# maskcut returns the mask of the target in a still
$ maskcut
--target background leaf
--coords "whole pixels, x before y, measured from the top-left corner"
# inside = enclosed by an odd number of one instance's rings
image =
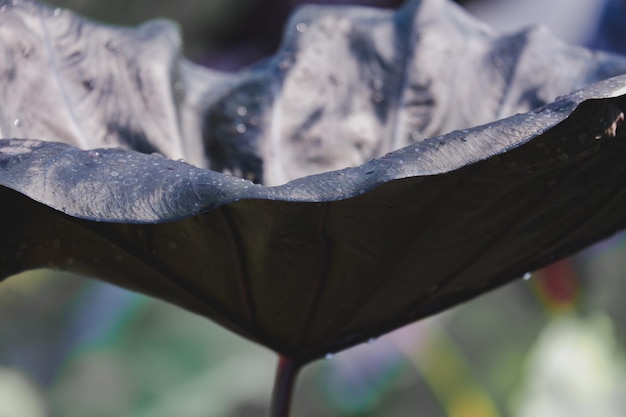
[[[273,186],[307,175],[354,166],[408,144],[456,129],[471,127],[530,110],[591,83],[626,72],[625,58],[566,45],[537,28],[502,38],[446,0],[414,0],[397,11],[355,7],[310,6],[300,9],[287,24],[282,47],[273,57],[232,75],[197,67],[180,56],[180,37],[172,25],[163,21],[153,21],[135,29],[112,27],[87,21],[65,10],[47,8],[31,1],[2,3],[0,38],[7,58],[0,65],[1,99],[4,104],[0,120],[0,136],[65,142],[85,149],[120,146],[150,153],[156,151],[172,159],[182,158],[195,165],[229,173]]]

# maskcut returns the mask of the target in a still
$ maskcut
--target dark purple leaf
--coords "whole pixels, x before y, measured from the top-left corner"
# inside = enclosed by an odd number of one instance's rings
[[[397,12],[362,8],[306,7],[292,18],[279,54],[241,73],[226,75],[204,70],[178,57],[178,34],[164,22],[149,23],[136,29],[110,28],[28,2],[0,5],[0,44],[7,59],[0,61],[1,100],[0,181],[4,213],[0,241],[1,277],[40,267],[60,268],[91,276],[181,305],[302,363],[371,338],[464,301],[603,238],[624,227],[624,116],[626,77],[611,78],[553,101],[556,96],[626,71],[625,59],[564,45],[537,29],[501,39],[443,0],[413,1]]]
[[[3,276],[26,269],[49,266],[75,271],[171,301],[212,319],[283,354],[307,360],[340,349],[447,308],[570,253],[624,227],[624,151],[623,113],[626,78],[622,77],[600,83],[527,114],[419,142],[357,167],[302,178],[277,187],[264,187],[248,181],[156,156],[116,149],[82,151],[64,144],[17,140],[0,140],[0,180],[6,213],[1,245]]]

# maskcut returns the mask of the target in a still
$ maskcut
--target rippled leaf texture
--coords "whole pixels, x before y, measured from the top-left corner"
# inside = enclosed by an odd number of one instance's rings
[[[619,77],[582,91],[528,114],[422,141],[357,167],[299,179],[278,187],[267,187],[160,157],[115,149],[84,152],[64,144],[14,140],[0,140],[0,178],[5,212],[1,245],[3,276],[28,268],[47,266],[73,270],[165,299],[213,319],[250,338],[287,355],[306,360],[340,349],[461,302],[621,229],[625,224],[624,159],[623,96],[607,99],[626,90],[626,77]],[[156,224],[130,223],[168,221]]]
[[[626,72],[625,58],[564,45],[539,27],[506,37],[497,36],[452,3],[442,0],[414,0],[398,11],[351,7],[307,6],[298,11],[287,26],[282,47],[276,55],[250,69],[234,74],[223,74],[200,68],[180,57],[180,37],[174,25],[165,21],[149,22],[137,28],[118,28],[93,23],[62,9],[49,9],[30,1],[9,2],[0,0],[0,45],[4,58],[0,62],[1,91],[0,136],[59,141],[85,149],[120,146],[148,153],[156,151],[172,159],[182,158],[193,164],[275,185],[303,176],[356,165],[410,143],[453,130],[475,126],[532,109],[596,81]]]
[[[178,35],[167,22],[152,22],[135,29],[105,27],[29,2],[0,5],[0,39],[6,60],[0,61],[1,103],[0,180],[4,214],[0,242],[1,277],[37,267],[65,268],[173,302],[302,362],[346,347],[457,304],[624,228],[623,118],[625,78],[614,78],[562,98],[535,111],[478,127],[470,127],[539,106],[561,94],[626,71],[625,59],[566,46],[537,29],[501,39],[444,0],[412,1],[397,12],[358,8],[308,7],[295,15],[286,32],[284,45],[275,56],[240,74],[224,75],[201,69],[178,56]],[[94,149],[115,145],[143,152],[120,149]],[[217,171],[252,179],[264,186]],[[194,165],[172,159],[183,157]]]

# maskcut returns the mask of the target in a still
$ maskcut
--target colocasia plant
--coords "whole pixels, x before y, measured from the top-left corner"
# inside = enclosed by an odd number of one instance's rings
[[[105,26],[29,0],[0,1],[0,192],[4,214],[0,219],[0,278],[43,266],[72,271],[174,303],[275,351],[280,356],[270,416],[287,416],[298,369],[310,362],[441,311],[508,282],[626,227],[626,138],[623,126],[626,90],[626,58],[565,45],[540,28],[500,38],[448,0],[412,0],[396,11],[356,7],[310,6],[299,9],[285,29],[283,44],[274,56],[238,73],[226,74],[202,68],[181,57],[180,35],[172,24],[159,20],[131,28]]]

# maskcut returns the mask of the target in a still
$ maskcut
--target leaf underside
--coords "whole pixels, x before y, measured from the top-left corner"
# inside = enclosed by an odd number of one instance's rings
[[[465,301],[625,228],[624,118],[626,77],[611,78],[555,100],[556,96],[626,71],[625,59],[565,46],[538,29],[501,39],[443,0],[414,1],[396,12],[359,8],[308,7],[294,17],[278,55],[238,74],[219,74],[196,67],[178,56],[177,35],[165,22],[149,23],[136,29],[112,28],[85,21],[64,11],[60,14],[33,3],[0,4],[0,44],[9,58],[0,64],[1,136],[0,145],[0,189],[4,212],[0,242],[0,277],[44,266],[71,270],[169,301],[213,320],[283,354],[305,362],[342,349]],[[33,71],[44,62],[48,71]],[[116,64],[100,65],[100,60],[113,60]]]

